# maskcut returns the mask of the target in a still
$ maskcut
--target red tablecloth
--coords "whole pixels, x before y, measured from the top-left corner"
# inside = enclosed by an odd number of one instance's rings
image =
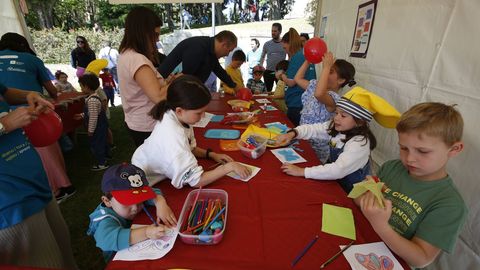
[[[69,133],[75,130],[79,126],[83,124],[83,120],[74,120],[73,117],[75,114],[82,113],[83,111],[85,99],[84,98],[85,94],[78,92],[66,92],[68,93],[63,93],[59,95],[57,99],[54,100],[55,112],[61,117],[63,125],[63,129],[64,133]]]
[[[381,241],[359,210],[335,181],[318,181],[289,176],[281,172],[279,160],[269,151],[256,160],[248,159],[238,152],[228,152],[235,160],[261,167],[261,172],[247,183],[225,177],[204,188],[224,189],[228,194],[228,214],[225,233],[223,239],[219,244],[211,246],[198,246],[185,244],[178,239],[170,253],[161,259],[130,262],[118,261],[110,262],[107,269],[163,269],[176,268],[199,269],[265,269],[291,269],[291,263],[303,248],[318,234],[320,238],[296,265],[294,269],[312,269],[317,268],[339,250],[339,245],[349,244],[349,239],[327,234],[321,231],[322,211],[322,203],[328,203],[353,209],[357,236],[356,244]],[[166,180],[157,185],[165,195],[168,203],[178,217],[187,195],[193,189],[186,187],[178,191]],[[206,129],[195,129],[198,146],[205,148],[209,147],[216,151],[220,151],[218,140],[204,138],[203,133],[209,128],[229,128],[218,123],[209,123]],[[298,152],[309,162],[298,165],[311,166],[320,163],[307,142],[302,141],[299,146],[305,152]],[[279,121],[291,125],[284,114],[278,111],[258,115],[260,122],[265,123]],[[228,112],[229,108],[224,105],[224,101],[214,99],[207,109],[211,112]],[[328,266],[328,269],[350,269],[345,257],[340,256]],[[136,219],[134,223],[151,223],[143,212]],[[213,161],[202,160],[201,164],[205,167],[212,165]]]

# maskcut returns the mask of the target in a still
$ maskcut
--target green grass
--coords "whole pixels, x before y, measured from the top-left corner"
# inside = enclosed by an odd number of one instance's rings
[[[69,228],[71,237],[73,250],[76,261],[80,269],[94,269],[96,270],[105,268],[105,263],[101,251],[95,246],[95,242],[93,238],[86,235],[89,222],[88,216],[96,207],[100,202],[101,191],[100,189],[102,176],[104,171],[96,172],[89,171],[94,162],[94,159],[89,149],[88,139],[84,131],[77,135],[77,141],[73,150],[64,154],[68,174],[72,183],[77,188],[77,193],[60,205],[61,210],[65,220]],[[117,164],[125,161],[129,162],[135,149],[133,142],[129,136],[124,124],[124,119],[122,107],[118,106],[114,108],[110,108],[111,112],[110,126],[114,136],[114,142],[117,147],[113,152],[113,159],[109,164]]]

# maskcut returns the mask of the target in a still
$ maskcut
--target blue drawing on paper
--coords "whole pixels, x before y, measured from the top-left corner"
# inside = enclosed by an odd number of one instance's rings
[[[281,150],[277,152],[281,155],[282,155],[287,162],[292,161],[294,161],[298,159],[298,155],[294,152],[293,151],[288,149],[283,149],[285,150]]]

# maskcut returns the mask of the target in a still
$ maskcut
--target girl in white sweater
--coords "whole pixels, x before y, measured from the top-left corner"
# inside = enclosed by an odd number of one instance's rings
[[[360,87],[355,87],[344,95],[336,104],[335,116],[332,121],[322,123],[301,125],[285,134],[277,136],[277,144],[284,144],[295,138],[301,139],[320,138],[325,138],[329,140],[330,150],[330,157],[326,164],[312,167],[302,168],[292,164],[284,163],[281,168],[284,172],[290,175],[321,180],[339,180],[338,182],[347,193],[352,189],[354,183],[362,181],[370,172],[370,164],[369,160],[370,152],[376,145],[376,140],[369,128],[369,123],[373,117],[381,125],[388,128],[394,128],[401,114],[382,98]]]
[[[184,75],[175,79],[167,89],[167,98],[159,103],[151,110],[150,114],[157,121],[152,133],[135,152],[132,158],[132,163],[144,170],[151,185],[167,178],[171,179],[172,186],[180,188],[187,184],[193,187],[198,187],[207,185],[233,171],[242,178],[247,178],[250,174],[250,170],[227,155],[213,152],[209,149],[204,149],[197,146],[192,125],[199,121],[204,114],[207,106],[211,99],[211,95],[209,91],[201,81],[192,75]],[[206,171],[197,163],[197,158],[209,158],[222,164],[213,170]]]

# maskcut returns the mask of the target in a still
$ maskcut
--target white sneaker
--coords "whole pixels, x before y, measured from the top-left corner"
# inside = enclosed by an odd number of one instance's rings
[[[94,165],[91,167],[91,171],[100,171],[108,168],[110,166],[106,164],[103,165]]]

